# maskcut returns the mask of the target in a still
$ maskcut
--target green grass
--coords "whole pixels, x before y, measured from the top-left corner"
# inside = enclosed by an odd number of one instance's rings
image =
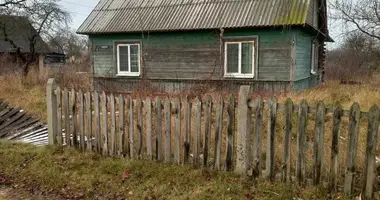
[[[280,200],[297,198],[304,199],[327,199],[328,195],[325,189],[313,187],[304,189],[285,184],[261,182],[256,184],[233,173],[219,172],[208,170],[194,169],[188,166],[166,165],[150,161],[132,160],[117,158],[105,158],[93,153],[81,153],[74,149],[53,147],[37,147],[29,145],[4,142],[0,142],[0,174],[10,179],[13,185],[17,185],[25,190],[57,198],[102,199],[195,199],[200,200],[205,199],[261,199]]]

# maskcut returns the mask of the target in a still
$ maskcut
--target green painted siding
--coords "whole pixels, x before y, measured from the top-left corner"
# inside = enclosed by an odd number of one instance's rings
[[[116,66],[114,44],[119,41],[141,41],[142,46],[144,69],[142,70],[145,77],[151,79],[221,79],[221,64],[220,60],[221,56],[220,52],[219,35],[219,31],[200,31],[196,32],[177,32],[167,33],[133,34],[93,35],[89,36],[93,43],[94,67],[95,76],[102,77],[116,77]],[[247,37],[258,36],[258,64],[256,68],[258,76],[254,79],[267,80],[289,81],[290,77],[291,55],[291,39],[294,35],[294,31],[286,29],[241,29],[237,30],[225,30],[225,37]],[[110,48],[106,49],[95,48],[102,45],[106,45]]]
[[[311,71],[312,47],[312,43],[313,37],[310,35],[301,31],[297,31],[296,34],[296,64],[295,77],[295,81],[296,81],[308,78],[311,76]]]
[[[220,62],[218,33],[213,31],[203,32],[173,33],[128,34],[98,35],[89,36],[94,46],[105,45],[109,45],[111,48],[104,50],[93,50],[94,60],[95,76],[110,77],[116,76],[115,43],[125,41],[140,41],[142,45],[143,64],[144,68],[142,70],[145,77],[157,79],[193,79],[218,78],[220,71]]]
[[[258,36],[259,43],[258,52],[258,65],[256,68],[258,71],[258,80],[290,80],[291,53],[291,39],[293,35],[293,31],[286,29],[246,29],[244,30],[236,30],[229,32],[225,32],[225,37],[232,36]]]

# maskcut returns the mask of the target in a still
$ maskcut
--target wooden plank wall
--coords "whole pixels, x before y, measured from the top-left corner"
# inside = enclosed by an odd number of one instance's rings
[[[380,109],[375,105],[368,112],[361,112],[358,104],[353,104],[351,110],[342,110],[340,106],[326,108],[322,102],[316,105],[309,105],[305,99],[298,105],[288,98],[283,105],[274,97],[267,100],[259,98],[253,99],[249,86],[241,86],[237,103],[233,94],[227,97],[222,95],[192,98],[187,97],[134,99],[130,96],[117,95],[101,93],[100,102],[98,94],[87,93],[84,101],[82,91],[72,91],[68,96],[66,88],[56,90],[61,93],[50,99],[63,98],[63,114],[57,106],[62,103],[49,103],[54,106],[50,110],[59,110],[57,117],[49,127],[66,128],[71,131],[70,143],[82,150],[94,151],[107,156],[118,156],[137,159],[152,159],[166,163],[187,164],[205,168],[209,167],[218,170],[233,171],[255,178],[263,178],[273,181],[294,182],[300,185],[320,185],[326,182],[331,192],[337,192],[339,187],[348,195],[360,192],[367,198],[373,198],[375,180],[377,136],[380,119]],[[358,132],[361,121],[368,121],[367,134],[365,147],[358,146]],[[348,145],[341,146],[340,135],[343,120],[348,121]],[[70,122],[58,123],[67,113],[66,107],[72,108]],[[347,152],[345,166],[338,160],[342,153]],[[331,133],[324,128],[330,120],[332,124]],[[358,179],[362,180],[361,191],[357,191]],[[325,143],[327,135],[332,135],[331,143]],[[364,163],[358,163],[358,156],[364,159]],[[359,165],[364,168],[364,173],[357,170]],[[346,167],[346,173],[339,168]],[[49,136],[56,137],[56,133]],[[71,103],[67,102],[70,97]]]

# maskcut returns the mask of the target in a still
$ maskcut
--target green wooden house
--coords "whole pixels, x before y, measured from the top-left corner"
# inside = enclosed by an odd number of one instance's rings
[[[313,87],[323,81],[323,72],[325,57],[325,43],[332,40],[328,35],[326,11],[326,0],[101,0],[77,31],[80,34],[88,34],[92,45],[93,71],[95,88],[99,90],[118,91],[128,91],[138,88],[143,84],[160,90],[169,91],[184,89],[199,84],[206,84],[209,88],[220,86],[227,88],[236,89],[239,85],[246,84],[252,85],[252,89],[274,92],[281,92],[298,90]]]

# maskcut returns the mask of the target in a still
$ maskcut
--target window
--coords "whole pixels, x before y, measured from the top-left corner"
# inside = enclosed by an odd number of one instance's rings
[[[317,74],[318,70],[318,44],[315,42],[312,43],[311,55],[312,53],[311,58],[312,56],[311,63],[311,73],[313,74]]]
[[[120,76],[140,76],[140,45],[136,43],[137,44],[118,44],[117,47],[117,75]]]
[[[255,52],[254,41],[244,41],[240,42],[225,42],[225,77],[246,78],[253,78],[254,76]]]

